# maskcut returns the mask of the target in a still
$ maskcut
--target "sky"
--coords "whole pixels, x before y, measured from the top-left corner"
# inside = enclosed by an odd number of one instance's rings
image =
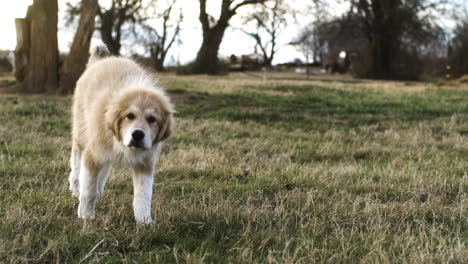
[[[180,36],[182,43],[178,45],[174,44],[166,60],[166,64],[173,64],[178,58],[182,64],[193,61],[202,41],[201,27],[198,17],[199,13],[197,0],[178,0],[179,5],[177,9],[181,9],[184,15],[184,19]],[[274,64],[292,61],[297,58],[304,60],[303,55],[293,47],[286,44],[295,38],[298,34],[300,29],[310,23],[313,19],[307,11],[310,0],[289,0],[287,2],[299,11],[295,21],[291,21],[288,26],[283,30],[278,42],[281,48],[275,57]],[[0,32],[2,32],[0,40],[0,49],[8,49],[13,50],[16,45],[16,36],[14,19],[26,16],[27,6],[31,4],[33,0],[16,0],[10,1],[2,0],[0,3]],[[255,42],[238,28],[246,26],[242,24],[241,16],[236,16],[230,21],[232,26],[227,29],[219,52],[220,57],[227,57],[233,54],[239,55],[246,54],[252,54],[254,49]],[[64,16],[66,8],[66,0],[58,0],[59,4],[59,48],[61,52],[67,52],[71,44],[75,31],[76,27],[64,25]],[[207,5],[208,13],[216,17],[219,15],[219,0],[209,0]],[[344,12],[348,8],[344,5],[336,5],[331,8],[332,15],[338,15]],[[252,10],[253,6],[244,6],[237,12],[241,15]],[[444,20],[443,23],[447,28],[454,28],[455,21]],[[99,0],[99,4],[106,6],[110,0]],[[128,55],[129,53],[129,47],[123,47],[122,53]],[[99,43],[99,35],[96,34],[93,43]],[[468,7],[468,0],[453,0],[464,2]]]

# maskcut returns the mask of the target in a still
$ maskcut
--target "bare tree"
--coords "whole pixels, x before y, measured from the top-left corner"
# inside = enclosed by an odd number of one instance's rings
[[[454,77],[458,77],[468,73],[468,22],[461,22],[457,27],[455,31],[455,35],[451,43],[449,58],[451,64],[452,70]]]
[[[366,42],[361,31],[358,27],[359,26],[356,17],[348,16],[344,17],[340,17],[326,21],[317,21],[303,28],[299,35],[293,43],[296,44],[299,49],[309,49],[313,57],[313,61],[322,63],[322,64],[337,60],[340,52],[344,51],[351,54],[365,44]]]
[[[295,46],[297,50],[303,54],[308,65],[312,61],[315,63],[323,63],[324,60],[328,52],[328,48],[329,44],[327,40],[331,34],[329,29],[328,22],[332,20],[328,11],[328,7],[326,1],[317,0],[313,0],[307,8],[307,12],[312,16],[313,20],[311,23],[303,27],[298,34],[289,44]],[[304,12],[299,10],[298,12]]]
[[[313,33],[313,29],[307,28],[302,29],[298,36],[290,44],[296,47],[297,50],[302,53],[305,58],[306,62],[306,69],[307,77],[309,77],[310,72],[309,65],[311,61],[317,52],[316,46],[317,38],[315,38]],[[314,62],[316,62],[315,59]]]
[[[182,11],[180,11],[177,19],[173,20],[173,10],[177,0],[172,0],[168,4],[167,8],[161,13],[156,15],[158,24],[162,25],[158,29],[148,24],[142,25],[144,34],[140,34],[140,32],[135,32],[137,39],[141,40],[149,51],[150,57],[155,69],[158,71],[164,71],[164,62],[169,51],[179,35],[180,31],[180,25],[183,19]],[[139,37],[139,35],[143,35],[143,37]]]
[[[248,31],[242,28],[241,30],[254,39],[256,43],[256,49],[259,49],[263,58],[264,66],[271,66],[275,55],[279,49],[278,44],[278,38],[283,30],[287,25],[288,22],[287,17],[288,13],[292,11],[284,0],[275,0],[271,1],[268,1],[259,6],[259,8],[253,13],[248,16],[245,21],[247,24],[253,22],[255,28],[255,32]]]
[[[434,32],[434,25],[432,17],[430,16],[431,12],[446,1],[442,0],[436,1],[412,0],[405,1],[401,0],[350,0],[351,8],[349,14],[355,16],[360,20],[358,26],[367,40],[367,46],[361,49],[363,66],[363,70],[360,75],[361,77],[391,79],[396,78],[415,78],[418,73],[414,71],[418,64],[415,54],[418,45],[427,41],[428,37],[432,37],[431,33]]]
[[[234,0],[221,0],[221,14],[217,20],[206,12],[206,8],[207,0],[199,0],[200,8],[200,12],[199,19],[202,25],[203,37],[203,41],[191,70],[192,73],[200,73],[215,74],[219,73],[218,51],[224,35],[224,33],[229,24],[230,19],[236,14],[239,8],[247,5],[261,3],[265,2],[265,0],[245,0],[238,2]]]
[[[60,93],[71,93],[74,89],[76,82],[85,69],[88,58],[91,39],[94,31],[95,17],[99,8],[97,0],[82,0],[79,25],[72,44],[70,51],[61,68],[60,81]]]
[[[109,9],[105,9],[101,7],[98,11],[98,14],[100,23],[97,29],[100,31],[102,40],[107,46],[112,54],[116,55],[120,54],[122,34],[124,24],[128,22],[133,23],[141,22],[147,19],[141,16],[142,10],[146,8],[143,4],[144,0],[113,0]]]
[[[157,0],[112,0],[110,3],[110,7],[104,7],[101,2],[97,11],[98,20],[96,28],[100,33],[102,40],[107,46],[112,54],[119,55],[122,44],[121,43],[124,33],[131,33],[130,27],[124,27],[138,23],[142,23],[151,18],[145,16],[145,10],[153,5]],[[75,5],[68,1],[68,13],[70,22],[74,20],[81,12],[81,7],[82,3],[78,1]]]

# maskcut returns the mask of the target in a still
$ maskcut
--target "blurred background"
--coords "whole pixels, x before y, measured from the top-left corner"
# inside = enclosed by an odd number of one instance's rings
[[[148,68],[161,72],[166,71],[182,74],[226,74],[233,71],[282,71],[294,73],[297,77],[346,74],[357,78],[403,80],[423,80],[427,81],[459,79],[468,72],[468,0],[281,0],[58,0],[22,0],[0,4],[0,27],[3,33],[0,43],[0,71],[4,74],[14,73],[18,89],[29,92],[72,93],[77,80],[85,68],[90,48],[103,41],[113,54],[133,57]]]

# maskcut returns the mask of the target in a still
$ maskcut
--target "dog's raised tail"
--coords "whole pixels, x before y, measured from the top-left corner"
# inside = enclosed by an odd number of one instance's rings
[[[90,57],[88,61],[88,66],[103,58],[107,57],[111,55],[109,50],[106,45],[102,44],[97,46],[92,50]]]

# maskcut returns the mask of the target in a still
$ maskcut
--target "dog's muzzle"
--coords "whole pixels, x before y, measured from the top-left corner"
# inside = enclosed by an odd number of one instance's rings
[[[141,148],[145,148],[144,140],[145,136],[145,132],[143,130],[139,129],[134,129],[133,132],[132,130],[131,139],[128,146],[130,147]]]

